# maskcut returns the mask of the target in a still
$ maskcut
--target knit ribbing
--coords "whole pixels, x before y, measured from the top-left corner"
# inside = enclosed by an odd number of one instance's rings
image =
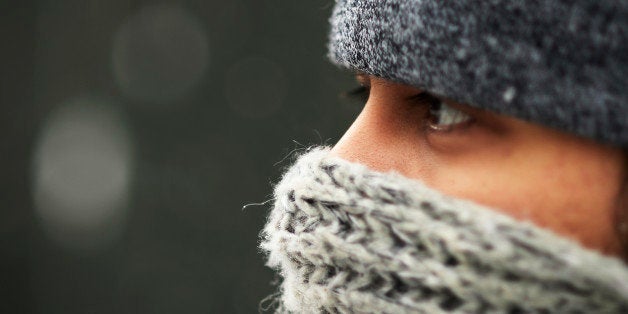
[[[431,0],[337,0],[331,23],[329,55],[333,62],[345,67],[421,88],[457,101],[623,147],[628,146],[628,2],[613,0],[499,0],[481,1],[459,0],[453,1]]]
[[[282,278],[280,312],[308,313],[628,313],[628,269],[621,261],[598,254],[530,223],[518,221],[472,202],[448,197],[416,181],[394,173],[375,172],[362,165],[329,156],[327,148],[317,148],[303,155],[286,173],[275,189],[275,203],[263,232],[261,247],[268,255],[267,265],[278,270]]]

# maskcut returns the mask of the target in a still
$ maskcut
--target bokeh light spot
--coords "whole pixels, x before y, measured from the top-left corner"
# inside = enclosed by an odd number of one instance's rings
[[[129,133],[121,114],[103,101],[90,98],[80,98],[61,106],[51,113],[36,144],[33,162],[33,192],[36,211],[42,222],[42,226],[52,240],[63,247],[81,249],[91,249],[103,247],[115,240],[122,229],[127,208],[132,167],[132,148]]]
[[[174,5],[157,5],[144,7],[136,15],[132,16],[119,28],[114,39],[113,48],[113,68],[114,76],[118,85],[125,94],[133,99],[159,104],[171,102],[185,95],[203,76],[207,68],[209,56],[209,47],[205,27],[201,21],[184,9]]]
[[[267,59],[259,57],[249,57],[235,64],[228,72],[225,81],[225,96],[230,106],[234,111],[242,116],[249,118],[265,118],[271,116],[281,107],[286,96],[287,88],[287,81],[284,72],[280,66],[273,62]]]

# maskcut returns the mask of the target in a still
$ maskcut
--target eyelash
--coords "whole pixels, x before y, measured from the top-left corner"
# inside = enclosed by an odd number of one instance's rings
[[[411,98],[410,100],[414,102],[429,105],[428,115],[426,124],[430,130],[438,132],[446,132],[469,125],[474,121],[473,117],[462,111],[454,108],[444,102],[439,98],[427,92],[422,92]],[[363,104],[367,102],[370,94],[370,86],[362,85],[345,93],[345,95]],[[442,117],[438,117],[435,113],[438,110],[442,110],[450,116]],[[445,125],[438,125],[441,119],[452,123]]]
[[[361,105],[362,105],[368,101],[368,99],[370,92],[370,88],[371,87],[362,85],[355,88],[344,93],[344,96],[356,101],[359,101]]]

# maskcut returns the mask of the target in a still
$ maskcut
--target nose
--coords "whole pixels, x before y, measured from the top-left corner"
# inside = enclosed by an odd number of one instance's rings
[[[346,160],[363,164],[372,169],[383,172],[394,170],[403,174],[409,174],[414,163],[408,161],[416,157],[419,148],[416,138],[412,139],[413,129],[404,122],[408,117],[399,112],[390,104],[377,105],[369,101],[358,117],[338,142],[332,149],[331,154]]]

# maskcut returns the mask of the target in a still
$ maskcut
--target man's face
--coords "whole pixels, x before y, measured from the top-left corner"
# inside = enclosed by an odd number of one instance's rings
[[[359,80],[370,87],[369,99],[360,115],[332,151],[333,154],[350,161],[359,162],[379,171],[395,170],[408,177],[422,180],[428,185],[447,194],[472,200],[522,220],[530,220],[538,225],[575,240],[588,247],[610,255],[620,255],[622,251],[619,239],[615,231],[618,200],[622,193],[620,186],[624,175],[622,151],[537,125],[473,108],[424,94],[421,90],[374,77],[360,76]]]

